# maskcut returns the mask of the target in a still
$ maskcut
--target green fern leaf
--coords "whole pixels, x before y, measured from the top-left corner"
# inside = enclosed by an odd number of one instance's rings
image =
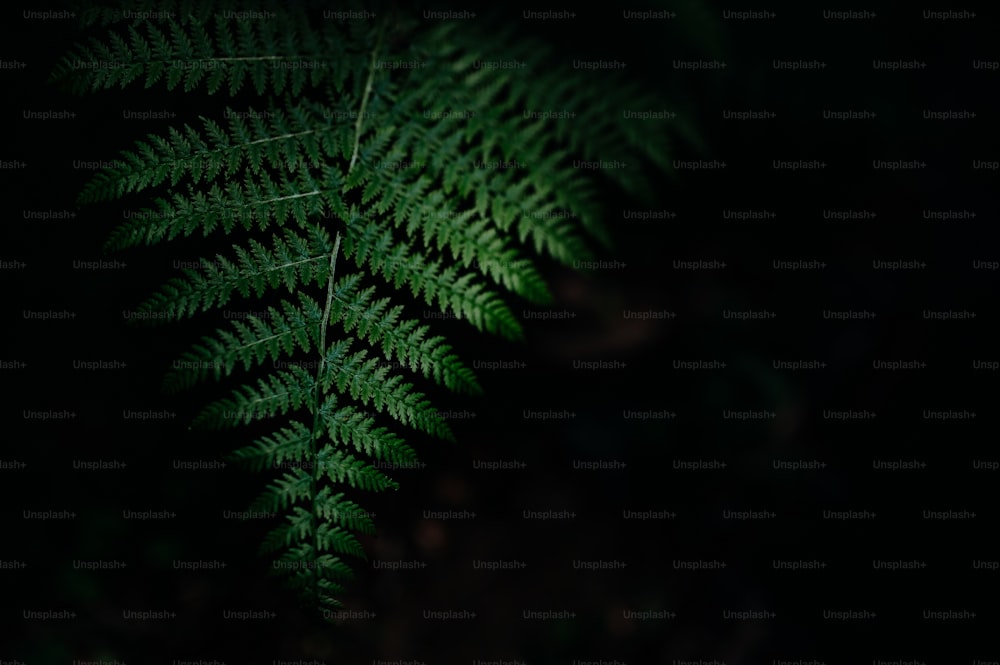
[[[367,348],[350,354],[350,347],[354,340],[349,337],[331,344],[320,367],[319,380],[324,391],[328,391],[335,385],[339,393],[347,393],[354,399],[366,405],[370,403],[378,410],[387,412],[398,421],[436,437],[448,440],[454,440],[450,427],[430,406],[430,402],[399,374],[392,374],[389,369],[372,358],[368,358]]]
[[[217,330],[217,337],[203,337],[202,343],[183,355],[164,382],[165,391],[171,392],[190,387],[212,372],[216,379],[230,375],[239,364],[246,370],[267,360],[277,361],[286,356],[292,356],[296,350],[310,351],[318,338],[323,315],[320,305],[304,294],[299,294],[300,305],[296,306],[287,301],[282,301],[282,310],[272,307],[268,309],[268,317],[248,316],[245,321],[232,321],[233,331]]]
[[[361,412],[351,406],[338,408],[335,396],[330,395],[319,412],[325,429],[333,441],[338,444],[353,446],[358,452],[399,467],[411,467],[417,464],[417,454],[404,440],[383,427],[378,426],[371,415]]]
[[[455,439],[449,425],[414,380],[473,396],[482,392],[476,377],[442,335],[407,311],[407,299],[423,302],[437,317],[462,319],[481,331],[515,341],[525,334],[506,296],[542,305],[552,302],[542,261],[573,267],[591,258],[590,239],[610,244],[597,191],[608,181],[636,197],[648,192],[670,161],[667,132],[650,132],[621,109],[655,109],[661,100],[647,88],[625,81],[597,86],[551,66],[559,52],[515,29],[483,29],[487,22],[427,21],[399,6],[376,21],[317,21],[308,8],[261,2],[269,20],[241,20],[245,8],[227,0],[120,0],[81,11],[81,23],[98,34],[84,36],[59,60],[52,77],[79,91],[155,86],[194,98],[220,94],[231,97],[221,117],[206,113],[142,139],[86,184],[78,197],[81,204],[136,198],[142,207],[110,232],[105,249],[118,251],[166,242],[187,243],[211,236],[233,238],[232,252],[211,256],[171,277],[139,305],[136,320],[160,323],[204,315],[225,306],[253,307],[179,357],[163,379],[166,392],[188,388],[207,378],[237,382],[228,397],[209,402],[194,419],[193,426],[220,430],[280,417],[276,427],[226,456],[247,469],[275,475],[253,505],[280,518],[260,547],[273,555],[274,569],[305,601],[322,610],[337,609],[353,572],[343,557],[366,557],[356,534],[374,534],[375,522],[353,495],[399,488],[384,470],[416,466],[413,438]],[[480,67],[499,53],[524,63],[523,71]],[[618,160],[628,169],[580,168],[578,160]],[[538,113],[538,109],[574,113],[573,120]],[[385,67],[390,62],[422,62],[421,68]],[[253,97],[253,106],[244,109],[239,95]]]
[[[359,290],[358,286],[363,278],[356,274],[342,278],[334,288],[332,317],[341,322],[346,333],[355,331],[374,345],[380,345],[387,359],[396,358],[397,362],[453,390],[476,394],[481,393],[481,389],[472,371],[465,366],[441,336],[427,337],[430,328],[411,319],[402,319],[401,315],[403,310],[401,306],[390,307],[388,298],[374,300],[375,287]]]
[[[326,231],[318,227],[309,227],[307,236],[290,229],[284,229],[282,235],[272,235],[269,247],[253,239],[248,240],[249,250],[234,245],[235,260],[219,255],[213,260],[201,259],[198,269],[184,268],[184,277],[173,277],[156,293],[138,307],[139,312],[162,315],[149,318],[152,322],[180,319],[227,304],[235,294],[247,299],[252,296],[259,297],[282,285],[291,293],[300,287],[325,284],[328,268],[327,263],[333,245]]]
[[[455,266],[445,267],[441,260],[429,261],[405,243],[394,239],[391,232],[375,222],[370,222],[354,233],[349,225],[345,239],[345,254],[354,259],[358,267],[378,272],[397,289],[405,285],[418,297],[422,297],[428,305],[435,305],[469,321],[479,329],[501,334],[510,339],[523,339],[523,330],[518,320],[502,299],[479,282],[473,273],[461,274]]]
[[[350,54],[343,49],[344,39],[334,30],[318,31],[310,28],[306,12],[286,10],[276,14],[268,21],[232,21],[219,11],[208,20],[181,13],[178,20],[164,20],[162,29],[156,22],[143,22],[128,28],[129,40],[112,32],[105,43],[92,38],[87,46],[79,45],[63,57],[53,74],[53,80],[70,79],[78,92],[129,86],[140,81],[148,88],[162,81],[169,91],[181,86],[188,93],[202,85],[210,95],[226,87],[228,95],[236,95],[248,82],[258,94],[287,92],[294,96],[301,94],[307,85],[314,87],[326,81],[339,89],[344,79],[339,76],[329,76]],[[295,41],[282,38],[290,34],[299,37]]]
[[[249,445],[235,450],[227,456],[228,460],[241,464],[250,470],[257,472],[275,468],[282,465],[298,463],[310,458],[313,438],[312,431],[301,422],[291,421],[288,427],[284,427],[274,434],[261,437]]]
[[[251,509],[256,511],[279,512],[283,511],[299,501],[312,500],[314,492],[313,482],[313,475],[297,467],[291,471],[285,472],[282,477],[272,482],[253,504]],[[314,516],[312,512],[302,510],[306,518],[299,516],[294,523],[297,530],[301,530],[303,520],[310,524]]]
[[[221,429],[289,413],[304,407],[310,402],[315,392],[316,380],[300,367],[292,366],[287,370],[279,371],[258,380],[257,388],[246,386],[233,391],[233,398],[218,400],[208,405],[193,421],[193,426],[209,429]]]

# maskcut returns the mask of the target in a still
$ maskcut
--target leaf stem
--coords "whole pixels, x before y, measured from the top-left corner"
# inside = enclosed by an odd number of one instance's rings
[[[326,334],[329,323],[331,308],[334,297],[334,280],[337,260],[341,239],[340,231],[337,231],[334,246],[330,256],[329,273],[327,287],[327,294],[320,331],[320,348],[323,358],[321,362],[325,363],[326,347]]]
[[[372,56],[368,75],[359,111],[355,125],[355,132],[353,150],[351,160],[349,165],[348,174],[352,171],[358,157],[362,125],[368,101],[372,92],[374,77],[377,66],[377,61],[378,53],[384,33],[383,29],[380,29],[375,45],[372,51]]]
[[[322,472],[319,461],[321,427],[322,421],[320,411],[323,404],[323,389],[322,380],[326,369],[327,335],[334,296],[336,269],[341,240],[341,233],[339,229],[335,236],[334,246],[330,255],[325,307],[320,325],[320,333],[319,346],[320,360],[315,377],[314,416],[312,431],[312,451],[313,471],[310,486],[310,494],[312,498],[313,530],[313,563],[312,574],[314,595],[318,601],[320,597],[319,583],[321,576],[317,560],[320,554],[320,543],[319,488]],[[349,175],[357,161],[365,111],[373,89],[373,83],[379,49],[382,42],[383,30],[381,27],[372,52],[371,63],[354,130],[354,140],[353,151],[348,170]]]

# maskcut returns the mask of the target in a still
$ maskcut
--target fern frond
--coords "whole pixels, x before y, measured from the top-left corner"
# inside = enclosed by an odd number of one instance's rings
[[[418,460],[415,452],[404,440],[387,429],[377,425],[375,419],[351,406],[338,408],[336,397],[330,394],[319,412],[325,429],[335,444],[350,445],[360,452],[379,460],[384,461],[396,466],[407,467],[414,466]]]
[[[322,183],[303,171],[293,180],[283,173],[277,182],[265,174],[254,176],[248,173],[243,183],[229,182],[224,187],[214,184],[205,192],[189,186],[187,195],[174,194],[172,201],[156,198],[157,210],[146,209],[114,230],[105,244],[105,250],[118,250],[143,244],[151,245],[180,236],[189,236],[200,230],[203,237],[219,229],[228,234],[238,227],[248,230],[266,230],[272,223],[280,226],[291,221],[304,228],[310,216],[323,216],[329,208],[340,209],[343,204],[339,197],[339,176],[333,168],[327,168]]]
[[[265,537],[261,547],[262,552],[276,552],[293,546],[294,544],[310,540],[315,532],[315,515],[301,506],[295,505],[290,510],[289,514],[285,515],[285,523],[271,530]]]
[[[276,372],[258,380],[257,387],[244,386],[233,391],[232,398],[218,400],[208,405],[193,421],[193,426],[209,429],[222,429],[248,423],[262,419],[289,413],[307,406],[313,397],[315,389],[315,379],[305,370],[300,367],[292,365],[289,369]]]
[[[359,229],[349,225],[344,246],[346,255],[353,258],[358,267],[381,273],[384,279],[398,289],[405,284],[415,296],[420,297],[429,305],[437,304],[442,310],[450,310],[456,315],[469,321],[479,329],[498,333],[509,339],[522,339],[523,330],[515,315],[496,293],[487,289],[472,273],[461,274],[455,266],[448,265],[441,260],[427,260],[406,243],[395,238],[389,230],[370,220]]]
[[[343,561],[340,557],[326,553],[319,553],[317,557],[312,543],[303,543],[289,548],[276,560],[287,564],[283,568],[299,573],[312,573],[317,570],[322,571],[323,575],[344,580],[353,580],[355,576],[353,569]]]
[[[440,192],[473,199],[475,212],[494,223],[505,234],[515,224],[521,241],[531,236],[537,252],[546,252],[564,264],[589,258],[590,253],[572,224],[563,223],[566,217],[579,218],[585,227],[600,238],[606,235],[596,211],[594,189],[588,185],[585,173],[573,167],[566,149],[551,146],[536,137],[547,126],[544,121],[525,121],[521,113],[504,115],[510,110],[491,97],[457,88],[441,59],[435,75],[429,76],[433,93],[409,94],[393,99],[393,106],[387,112],[392,122],[404,125],[425,114],[453,114],[455,108],[464,110],[449,123],[441,122],[406,131],[392,149],[391,156],[408,155],[412,164],[429,164],[441,179]],[[499,75],[497,91],[504,88],[506,79]],[[503,143],[497,143],[497,136],[507,136]],[[398,159],[382,160],[392,164],[402,161]],[[419,57],[433,57],[422,50]],[[397,186],[390,191],[408,191]],[[438,222],[432,217],[428,222],[432,226]]]
[[[375,288],[358,289],[362,278],[357,274],[342,277],[334,288],[332,318],[340,321],[346,333],[354,331],[373,345],[380,345],[387,359],[395,357],[398,362],[412,370],[434,380],[452,390],[476,394],[481,393],[481,389],[472,371],[464,365],[448,344],[439,336],[428,337],[429,327],[411,319],[402,319],[402,306],[389,307],[389,298],[374,299]]]
[[[346,484],[352,487],[373,492],[379,492],[389,489],[399,489],[399,483],[377,469],[369,463],[350,454],[327,446],[321,451],[317,457],[319,468],[326,472],[327,477],[332,481],[339,484]]]
[[[148,135],[147,140],[137,142],[135,149],[121,152],[115,166],[97,174],[86,184],[78,199],[79,203],[90,203],[119,197],[169,182],[172,187],[189,177],[191,183],[210,182],[219,177],[241,176],[244,168],[255,175],[270,171],[294,173],[303,168],[321,168],[327,160],[341,153],[335,137],[347,128],[347,106],[354,100],[344,95],[335,108],[303,103],[284,109],[274,106],[259,112],[252,109],[240,112],[226,108],[227,128],[201,115],[202,132],[185,123],[181,130],[170,128],[165,136]]]
[[[342,527],[334,526],[327,522],[321,522],[317,528],[316,538],[319,545],[319,549],[342,554],[346,554],[367,560],[367,554],[357,538],[351,533]]]
[[[53,74],[53,80],[70,79],[79,93],[142,83],[147,88],[162,82],[168,91],[180,87],[187,93],[202,85],[210,95],[224,89],[231,96],[236,95],[248,81],[259,95],[269,92],[299,95],[308,86],[315,87],[326,81],[339,90],[346,80],[343,64],[352,54],[344,48],[345,40],[333,29],[318,31],[311,26],[305,11],[287,7],[266,20],[237,20],[220,11],[200,19],[187,13],[155,22],[138,22],[122,30],[110,32],[105,42],[92,37],[87,44],[79,44],[62,58]]]
[[[236,257],[232,259],[217,255],[215,260],[201,259],[198,269],[184,268],[184,277],[173,277],[136,309],[141,312],[163,314],[149,319],[156,322],[180,319],[227,304],[234,294],[247,298],[251,296],[261,297],[268,291],[284,286],[289,292],[294,292],[297,288],[325,283],[328,272],[328,260],[333,245],[326,230],[310,224],[306,229],[306,235],[287,228],[279,235],[272,235],[269,247],[253,239],[248,240],[249,250],[233,245]]]
[[[287,576],[287,583],[291,589],[310,595],[320,586],[328,594],[343,594],[345,590],[339,583],[332,580],[349,581],[354,579],[353,570],[338,556],[327,553],[316,554],[314,543],[300,543],[289,548],[275,558],[273,574]],[[330,599],[337,607],[341,606],[339,602]],[[319,585],[320,580],[327,584]]]
[[[266,300],[269,306],[202,337],[164,376],[165,391],[187,388],[206,378],[224,379],[241,369],[257,375],[201,410],[192,425],[220,429],[283,415],[283,423],[227,456],[246,468],[276,473],[253,505],[283,517],[264,539],[262,550],[275,553],[275,572],[318,608],[336,608],[352,569],[340,556],[366,557],[355,533],[374,534],[374,521],[347,492],[398,489],[383,469],[417,466],[415,448],[380,421],[392,419],[418,434],[453,441],[450,425],[408,378],[471,394],[482,392],[477,379],[446,340],[406,310],[409,297],[482,330],[514,341],[524,336],[507,294],[540,305],[553,299],[537,262],[550,259],[569,267],[591,257],[590,238],[609,244],[598,194],[602,179],[633,195],[648,191],[667,165],[671,139],[621,111],[656,109],[656,93],[611,76],[597,86],[552,65],[559,53],[518,30],[481,29],[486,22],[425,21],[399,6],[379,21],[319,21],[303,6],[286,7],[267,0],[251,11],[231,0],[108,0],[112,7],[86,9],[82,22],[104,32],[70,49],[52,75],[82,90],[162,85],[169,91],[230,95],[257,93],[251,108],[232,102],[218,119],[207,114],[142,139],[83,187],[81,204],[144,195],[146,207],[109,233],[107,251],[212,235],[241,236],[238,245],[172,277],[138,306],[144,322],[182,319],[242,301]],[[523,68],[482,67],[497,55],[523,62]],[[619,162],[628,168],[592,168],[580,159]],[[246,12],[267,12],[267,20],[243,19]],[[423,62],[422,67],[388,67],[393,62]],[[340,254],[354,266],[337,270]]]
[[[489,218],[476,211],[470,210],[452,214],[445,208],[434,216],[438,218],[437,224],[424,220],[425,245],[439,250],[450,249],[452,256],[466,267],[472,265],[488,276],[496,283],[531,302],[540,305],[551,304],[552,296],[545,281],[532,261],[524,256],[492,228]],[[436,194],[443,196],[439,190]]]
[[[363,404],[371,404],[379,411],[384,411],[400,422],[439,438],[453,441],[454,437],[449,426],[431,406],[424,394],[413,389],[413,384],[404,381],[401,375],[393,373],[375,359],[368,357],[368,350],[364,349],[351,353],[350,348],[355,339],[348,337],[330,344],[320,368],[319,379],[324,390],[328,391],[335,385],[339,393],[346,393]]]
[[[294,468],[293,470],[285,472],[282,477],[272,482],[256,500],[252,505],[251,510],[265,512],[280,512],[301,501],[312,500],[314,491],[312,474],[300,468]],[[306,511],[306,515],[311,518],[313,513]]]
[[[531,261],[525,258],[491,227],[488,217],[482,210],[468,209],[457,211],[444,188],[436,187],[432,178],[426,175],[425,162],[411,161],[402,141],[372,166],[357,170],[357,182],[366,186],[362,201],[372,205],[372,209],[381,215],[388,215],[397,228],[404,228],[408,237],[421,239],[425,247],[441,251],[446,250],[466,267],[473,263],[498,284],[529,300],[539,304],[551,301],[551,296],[543,279]]]
[[[358,504],[345,498],[346,495],[342,492],[333,493],[328,485],[316,495],[315,500],[316,511],[319,516],[333,523],[338,524],[350,530],[374,536],[375,532],[374,523],[368,512],[363,510]]]
[[[321,307],[307,295],[299,293],[299,306],[283,300],[281,311],[274,307],[268,308],[268,317],[248,316],[245,321],[233,320],[232,331],[218,329],[215,337],[203,337],[202,342],[184,354],[164,380],[164,389],[170,392],[189,387],[206,377],[211,372],[217,380],[232,373],[238,364],[247,370],[269,358],[275,362],[298,351],[309,352],[319,338],[319,329],[323,316]]]
[[[227,460],[238,463],[253,471],[261,471],[274,468],[282,465],[302,462],[310,457],[313,437],[312,431],[299,421],[291,421],[288,427],[284,427],[272,435],[262,436],[251,444],[235,450],[227,456]]]
[[[286,547],[285,543],[290,542],[295,543],[297,534],[294,525],[283,525],[270,533],[260,549],[265,552],[284,552],[275,558],[273,574],[285,576],[288,586],[316,605],[336,609],[344,606],[335,596],[344,593],[345,589],[338,581],[354,580],[354,572],[339,556],[318,551],[316,545],[317,541],[315,533],[310,542],[299,542]],[[348,545],[340,549],[351,549]]]

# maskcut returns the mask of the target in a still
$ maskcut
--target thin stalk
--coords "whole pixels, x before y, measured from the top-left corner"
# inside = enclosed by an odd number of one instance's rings
[[[330,255],[326,299],[320,327],[319,354],[320,360],[315,377],[314,418],[312,433],[312,450],[313,470],[310,489],[313,500],[312,506],[314,539],[313,544],[314,567],[320,552],[318,492],[322,473],[318,458],[322,422],[320,412],[323,399],[322,381],[327,365],[327,346],[326,341],[334,295],[336,268],[341,240],[341,233],[339,229],[335,236],[334,246]],[[357,161],[365,111],[372,92],[378,54],[382,41],[383,31],[381,28],[372,52],[370,66],[354,130],[353,151],[348,170],[349,176]],[[315,597],[319,599],[319,584],[320,576],[318,567],[313,570],[314,590]]]

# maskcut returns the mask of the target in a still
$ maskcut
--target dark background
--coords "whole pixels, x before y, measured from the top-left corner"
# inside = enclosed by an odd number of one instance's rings
[[[998,70],[972,69],[972,59],[996,60],[996,9],[976,10],[975,18],[945,21],[923,18],[923,7],[866,7],[876,18],[824,21],[821,7],[765,7],[774,18],[742,21],[723,18],[729,5],[678,3],[676,18],[645,22],[623,21],[621,8],[576,9],[576,18],[543,23],[521,19],[521,7],[507,9],[507,19],[562,46],[566,64],[574,56],[618,58],[662,93],[680,118],[648,125],[677,135],[677,159],[720,160],[726,169],[674,171],[658,180],[658,201],[636,203],[607,184],[604,209],[617,246],[600,257],[620,267],[579,273],[547,265],[562,320],[525,319],[526,344],[509,344],[446,321],[443,328],[467,362],[518,361],[522,369],[477,372],[487,394],[479,399],[435,393],[435,404],[476,415],[454,421],[455,445],[410,436],[426,467],[396,472],[400,491],[358,498],[376,517],[379,537],[363,539],[370,556],[344,602],[362,616],[329,626],[298,605],[255,551],[269,525],[222,518],[223,511],[244,510],[266,479],[235,469],[178,471],[174,461],[217,460],[254,434],[245,430],[210,434],[186,429],[201,405],[225,392],[211,383],[178,397],[163,397],[159,384],[170,362],[194,342],[208,319],[151,329],[127,325],[122,316],[172,274],[171,260],[200,256],[195,246],[142,249],[107,258],[100,249],[125,203],[75,209],[75,195],[92,174],[72,163],[111,158],[145,133],[164,131],[171,121],[124,121],[121,108],[171,109],[182,122],[212,111],[175,93],[134,89],[76,97],[45,82],[56,60],[79,34],[73,20],[23,20],[20,7],[4,9],[2,61],[25,64],[0,70],[6,102],[1,160],[24,164],[3,170],[0,232],[3,414],[0,660],[30,663],[220,661],[234,663],[391,661],[452,664],[472,661],[670,663],[676,660],[735,663],[1000,660],[995,602],[998,572],[972,563],[997,561],[995,471],[973,468],[973,460],[996,460],[995,370],[973,369],[973,360],[996,361],[996,271],[973,268],[973,261],[996,261],[997,171],[972,169],[972,159],[997,160]],[[826,169],[792,173],[771,168],[773,159],[823,160]],[[872,168],[872,159],[923,160],[924,169],[892,172]],[[122,410],[170,410],[176,417],[145,423],[122,419]],[[925,61],[918,71],[874,71],[872,59]],[[688,72],[672,66],[677,59],[725,61],[724,70]],[[867,321],[826,321],[823,310],[868,310],[878,315]],[[74,471],[73,460],[116,460],[128,466],[114,471]],[[823,410],[869,410],[874,420],[840,422],[824,419]],[[65,410],[77,415],[60,423],[28,420],[24,410]],[[224,621],[222,611],[248,609],[274,612],[270,620]],[[74,119],[41,121],[23,118],[23,109],[74,111]],[[725,420],[723,410],[773,411],[765,423]],[[772,60],[826,61],[825,70],[774,70]],[[823,120],[822,109],[874,111],[870,120]],[[928,421],[924,409],[976,412],[970,421]],[[172,520],[124,520],[121,510],[172,510]],[[896,572],[873,569],[873,560],[923,561],[927,567]],[[924,120],[924,109],[975,111],[971,120]],[[72,510],[72,520],[24,520],[22,510]],[[823,220],[823,209],[875,211],[874,219]],[[77,315],[66,321],[26,320],[25,310],[67,310]],[[576,416],[544,423],[523,418],[524,410],[565,410]],[[721,519],[724,510],[769,510],[775,518],[744,521]],[[874,270],[872,260],[922,260],[921,270]],[[23,610],[71,610],[75,618],[44,621],[24,619]],[[522,510],[568,510],[576,517],[545,521],[522,519]],[[923,510],[971,510],[972,520],[924,520]],[[919,470],[875,471],[874,460],[921,460]],[[225,561],[226,568],[196,572],[174,569],[174,561]],[[769,220],[723,220],[722,210],[774,211]],[[174,612],[171,620],[125,621],[122,610]],[[823,510],[869,510],[875,520],[823,519]],[[774,260],[821,260],[820,270],[775,270]],[[777,114],[766,120],[725,120],[722,111],[766,110]],[[775,319],[736,322],[721,312],[767,309]],[[874,360],[920,361],[927,367],[896,371],[872,369]],[[674,469],[674,460],[726,462],[724,469],[695,471]],[[824,620],[823,610],[869,610],[874,619]],[[423,519],[424,510],[474,511],[474,520]],[[774,459],[823,461],[815,470],[774,470]],[[924,610],[969,610],[976,617],[944,621],[924,618]],[[124,260],[119,270],[76,270],[72,261]],[[774,560],[823,561],[825,569],[774,570]],[[76,370],[72,361],[120,360],[122,370]],[[43,221],[24,219],[24,210],[72,211],[76,217]],[[622,210],[668,210],[672,219],[625,220]],[[927,309],[976,312],[968,320],[926,320]],[[769,610],[774,618],[744,621],[723,618],[724,611]],[[669,519],[623,520],[624,509],[669,511]],[[475,619],[428,620],[425,610],[474,611]],[[694,571],[675,568],[675,561],[725,561],[726,568]],[[975,211],[972,219],[928,220],[924,210]],[[677,270],[673,261],[724,261],[720,270]],[[775,369],[774,360],[824,361],[820,369]],[[479,460],[523,462],[521,469],[493,471],[475,468]],[[624,562],[618,569],[590,571],[573,566],[577,560]],[[478,560],[524,562],[518,570],[477,570]],[[120,570],[77,570],[80,561],[124,561]],[[623,417],[630,408],[676,414],[643,422]],[[525,610],[571,611],[569,619],[524,619]],[[579,361],[618,361],[624,368],[592,371],[573,367]],[[675,360],[726,363],[714,370],[678,370]],[[380,561],[417,561],[423,568],[394,571],[374,567]],[[668,619],[630,620],[626,610],[669,611]],[[670,311],[667,320],[636,321],[626,311]],[[574,467],[579,460],[625,464],[622,468],[590,471]],[[674,129],[683,121],[697,130],[702,149]]]

